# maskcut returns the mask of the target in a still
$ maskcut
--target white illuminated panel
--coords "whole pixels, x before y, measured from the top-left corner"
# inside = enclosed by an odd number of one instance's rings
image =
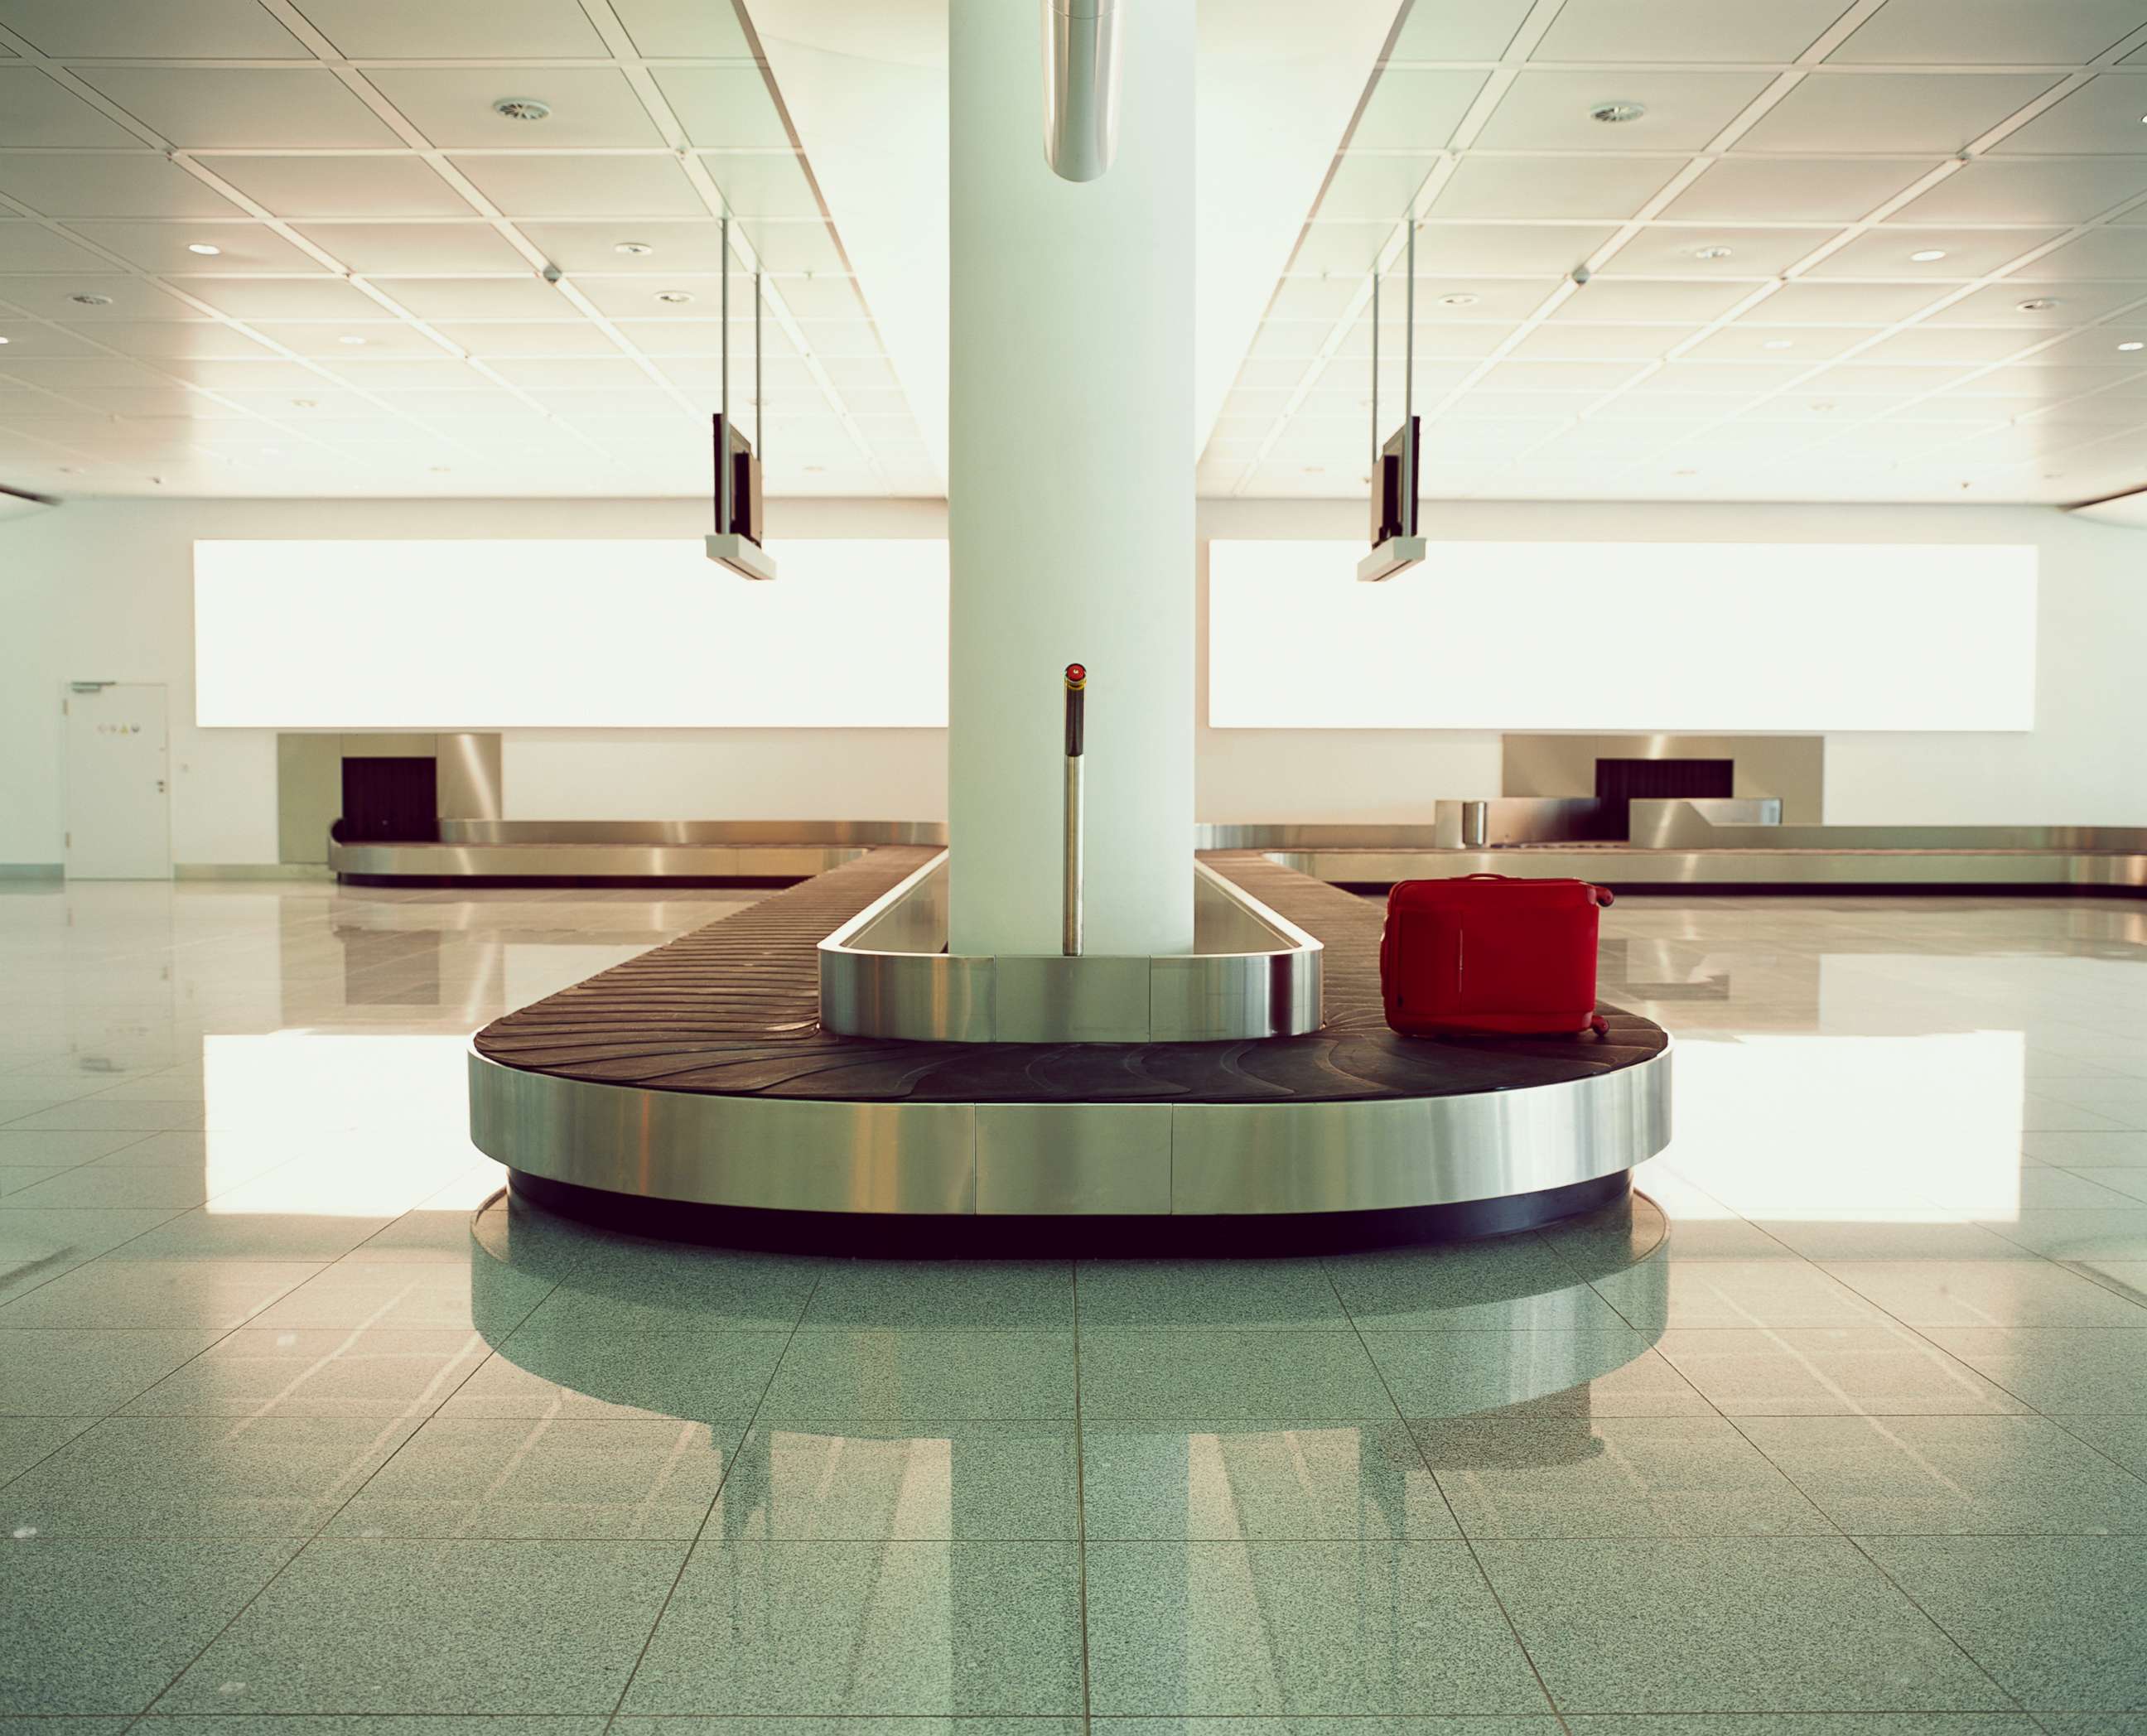
[[[943,540],[788,542],[771,547],[782,576],[773,583],[748,583],[708,562],[698,541],[201,541],[195,543],[196,721],[203,726],[441,730],[511,728],[938,727],[947,721],[948,556]]]
[[[2037,553],[2034,547],[1992,545],[1434,543],[1425,564],[1382,585],[1356,583],[1357,543],[1214,542],[1210,549],[1210,725],[1219,728],[1534,729],[1609,731],[2026,731],[2034,726]]]

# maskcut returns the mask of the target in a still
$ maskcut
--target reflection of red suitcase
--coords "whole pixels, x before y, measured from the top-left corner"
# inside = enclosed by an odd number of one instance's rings
[[[1462,1033],[1569,1033],[1604,1028],[1595,1008],[1599,908],[1613,902],[1609,891],[1575,879],[1525,879],[1488,873],[1399,883],[1391,888],[1381,948],[1381,978],[1387,1023],[1398,1033],[1416,1035]]]

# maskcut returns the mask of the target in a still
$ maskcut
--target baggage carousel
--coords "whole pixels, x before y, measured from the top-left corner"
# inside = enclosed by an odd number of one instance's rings
[[[1254,851],[1209,853],[1209,868],[1319,940],[1324,950],[1324,1023],[1307,1034],[1207,1043],[963,1043],[835,1035],[819,1022],[818,943],[929,863],[931,845],[874,847],[752,908],[499,1019],[477,1033],[468,1065],[473,1139],[509,1168],[515,1193],[539,1204],[645,1231],[761,1246],[914,1253],[1274,1251],[1516,1230],[1602,1204],[1625,1193],[1631,1168],[1669,1138],[1669,1039],[1649,1020],[1606,1005],[1604,1035],[1406,1039],[1386,1029],[1378,993],[1379,908]]]

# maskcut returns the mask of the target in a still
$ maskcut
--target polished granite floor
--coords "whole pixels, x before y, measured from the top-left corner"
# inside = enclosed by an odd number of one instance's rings
[[[932,1719],[1255,1718],[1246,1736],[1549,1733],[2136,1736],[2147,1730],[2147,906],[2048,899],[1626,899],[1605,918],[1604,991],[1676,1032],[1679,1134],[1632,1206],[1542,1233],[1462,1248],[1293,1262],[898,1265],[741,1256],[637,1243],[509,1209],[461,1128],[463,1042],[475,1025],[728,909],[719,893],[383,893],[264,883],[17,889],[0,896],[0,1729],[526,1736],[703,1730],[893,1736]]]

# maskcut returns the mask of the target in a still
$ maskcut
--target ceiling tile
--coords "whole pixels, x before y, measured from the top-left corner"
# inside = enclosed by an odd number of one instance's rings
[[[84,322],[76,328],[126,355],[148,358],[188,357],[219,359],[271,354],[251,338],[229,327],[209,320],[142,323]]]
[[[610,68],[382,68],[367,73],[374,85],[435,147],[449,148],[660,147],[664,142],[623,73]],[[508,98],[538,98],[552,105],[550,118],[537,122],[512,119],[494,112],[493,103]]]
[[[233,203],[160,155],[0,153],[0,190],[47,217],[144,217],[241,214]]]
[[[504,58],[603,57],[604,43],[574,0],[455,0],[443,6],[436,0],[298,0],[298,9],[345,57],[445,59],[497,59]]]
[[[496,392],[498,388],[471,365],[441,350],[408,357],[387,355],[366,348],[348,349],[333,358],[333,372],[353,388],[374,393],[399,390]]]
[[[1736,142],[1739,151],[1854,153],[1928,153],[1944,157],[1963,148],[2051,88],[2054,75],[1987,73],[1857,74],[1819,71],[1805,78]]]
[[[42,53],[57,58],[111,56],[136,58],[313,58],[309,52],[253,0],[187,0],[183,8],[168,0],[99,0],[93,5],[78,0],[0,0],[0,24],[19,34]]]
[[[1599,152],[1609,148],[1638,151],[1696,151],[1704,147],[1771,82],[1768,74],[1623,68],[1609,72],[1522,71],[1474,142],[1481,148]],[[1640,120],[1608,127],[1591,118],[1592,108],[1610,101],[1642,103],[1648,111]]]
[[[97,353],[98,343],[74,333],[8,316],[6,310],[0,310],[0,337],[8,340],[0,348],[0,370],[12,377],[30,378],[29,372],[19,365],[36,358],[88,356]]]
[[[623,353],[599,326],[584,318],[572,321],[478,323],[446,322],[435,327],[452,342],[477,358],[572,356],[616,357]]]
[[[1532,0],[1475,0],[1465,8],[1429,3],[1413,6],[1390,53],[1398,61],[1494,60],[1501,58],[1531,8]]]
[[[482,273],[490,272],[525,273],[532,268],[521,254],[488,225],[481,223],[420,224],[328,223],[297,225],[299,233],[349,269],[364,275]]]
[[[1914,314],[1945,291],[1944,284],[1827,283],[1804,278],[1780,287],[1742,318],[1747,323],[1774,324],[1889,324]]]
[[[0,64],[0,146],[44,148],[80,147],[141,147],[143,140],[34,66]]]
[[[2085,63],[2140,28],[2144,21],[2137,0],[2040,0],[2025,6],[2018,0],[1891,0],[1829,57],[1832,62],[1954,64]]]
[[[2129,382],[2138,388],[2147,389],[2147,351],[2123,351],[2121,344],[2147,343],[2147,316],[2134,316],[2062,338],[2039,354],[2036,361],[2059,366],[2106,366],[2125,371]]]
[[[1424,225],[1419,233],[1416,263],[1419,280],[1428,276],[1563,276],[1599,249],[1615,231],[1607,225],[1576,225],[1550,223],[1527,225],[1434,223]]]
[[[1880,339],[1859,354],[1859,359],[1878,363],[1900,362],[1952,362],[1980,363],[2001,361],[2045,338],[2048,333],[1991,327],[1919,324]]]
[[[2042,283],[2016,278],[1980,289],[1930,316],[1929,323],[2005,325],[2025,333],[2043,333],[2102,318],[2135,303],[2147,302],[2147,281],[2093,283]],[[2023,311],[2021,303],[2030,301],[2052,301],[2056,306]]]
[[[265,338],[303,357],[335,360],[359,350],[369,356],[427,357],[442,353],[439,346],[417,328],[397,321],[371,320],[325,323],[260,322],[256,328]]]
[[[635,363],[620,355],[607,358],[588,357],[536,358],[508,359],[489,364],[500,377],[526,389],[630,389],[647,384],[648,377]]]
[[[1389,68],[1379,73],[1368,103],[1349,139],[1351,150],[1394,148],[1419,151],[1443,148],[1486,79],[1486,73]]]
[[[1914,183],[1934,166],[1928,158],[1811,159],[1727,157],[1718,160],[1660,213],[1667,219],[1710,222],[1807,222],[1845,223],[1857,221]]]
[[[2018,365],[1993,370],[1961,382],[1956,389],[1964,395],[1999,397],[2032,397],[2042,402],[2112,391],[2125,393],[2140,378],[2136,369],[2119,369],[2106,364],[2119,358],[2113,355],[2099,358],[2104,365],[2060,365],[2045,355]]]
[[[571,306],[554,288],[532,273],[520,278],[413,278],[379,277],[371,279],[376,288],[418,317],[429,320],[563,319],[577,318]]]
[[[1363,278],[1353,273],[1331,276],[1289,276],[1282,279],[1269,310],[1269,317],[1282,318],[1339,318],[1362,287]]]
[[[173,280],[189,294],[225,314],[245,320],[376,320],[389,318],[385,310],[356,288],[338,278],[325,277],[308,278],[191,277]]]
[[[680,273],[671,278],[575,276],[574,285],[599,311],[609,316],[638,318],[682,318],[719,321],[723,288],[718,276]],[[731,287],[733,318],[750,315],[750,282],[741,273],[733,273]],[[688,303],[667,304],[655,299],[659,293],[684,294],[693,298]]]
[[[1859,358],[1829,369],[1811,384],[1811,392],[1842,395],[1893,394],[1907,395],[1944,388],[1957,381],[1966,369],[1947,365],[1865,364]]]
[[[1563,300],[1549,317],[1554,321],[1610,322],[1631,321],[1654,323],[1694,323],[1710,320],[1729,311],[1758,286],[1744,283],[1669,282],[1619,279],[1598,274],[1575,294]]]
[[[634,319],[619,321],[619,328],[640,353],[653,357],[719,358],[722,353],[722,321],[668,321]],[[735,382],[749,382],[753,366],[753,334],[750,326],[735,320],[732,323],[732,359]],[[765,362],[793,359],[798,353],[778,326],[763,324],[761,350]],[[823,349],[813,344],[815,354],[858,353],[853,350]]]
[[[741,223],[742,232],[757,253],[762,270],[772,273],[843,271],[845,263],[832,228],[823,221],[787,221],[778,219],[751,219]]]
[[[34,223],[0,221],[0,265],[11,269],[32,272],[111,269],[110,263],[89,249]]]
[[[264,69],[185,67],[84,66],[76,68],[78,77],[171,143],[182,148],[393,146],[399,143],[393,133],[330,73],[318,68]]]
[[[518,225],[525,237],[566,272],[673,277],[719,271],[723,260],[719,226],[713,218],[695,222],[657,221],[588,223],[530,222]],[[617,249],[623,241],[647,245],[653,251],[645,255],[623,255]]]
[[[72,325],[111,320],[194,320],[207,317],[156,286],[129,275],[68,274],[0,277],[0,299],[35,316],[62,320]],[[103,299],[103,306],[86,306],[73,299],[78,295],[93,295]]]
[[[1550,158],[1466,157],[1456,166],[1429,213],[1435,218],[1558,218],[1623,221],[1629,218],[1669,181],[1681,165],[1669,158],[1576,156]]]
[[[281,218],[355,217],[418,217],[470,214],[470,204],[424,162],[413,158],[305,156],[253,157],[219,155],[205,161],[216,174]]]
[[[1599,393],[1616,389],[1633,379],[1644,362],[1621,360],[1500,361],[1486,377],[1485,383],[1490,389],[1500,391],[1592,391]]]
[[[789,147],[793,143],[772,98],[759,67],[749,66],[658,68],[655,80],[695,147],[728,149]]]
[[[610,0],[613,8],[643,57],[744,58],[751,57],[752,50],[732,7],[709,4],[707,0]]]
[[[1369,273],[1381,249],[1395,232],[1395,223],[1317,223],[1308,225],[1290,261],[1290,270],[1299,273],[1329,272],[1359,277]]]
[[[793,152],[705,153],[701,159],[733,215],[747,218],[819,218],[824,217],[821,201],[806,173],[806,159]]]
[[[1600,276],[1652,275],[1707,278],[1753,278],[1775,276],[1835,236],[1837,230],[1821,228],[1689,228],[1651,224],[1606,262]],[[1728,248],[1726,258],[1702,259],[1701,252]]]
[[[2010,156],[2043,153],[2115,154],[2137,157],[2143,152],[2142,118],[2147,115],[2147,78],[2133,73],[2106,73],[2094,78],[2011,133],[1993,148],[1993,155]]]
[[[513,218],[613,216],[623,222],[636,215],[678,216],[706,215],[706,206],[675,160],[665,156],[473,155],[458,156],[453,162],[502,213]]]
[[[1588,324],[1569,321],[1547,322],[1525,334],[1511,353],[1523,359],[1656,359],[1691,334],[1691,328],[1679,325]]]
[[[1499,321],[1509,325],[1537,312],[1553,291],[1555,283],[1545,278],[1476,278],[1453,273],[1428,273],[1420,270],[1417,283],[1417,316],[1419,322],[1456,318],[1470,321]],[[1398,281],[1390,277],[1382,288],[1382,316],[1390,320],[1401,304],[1402,289]],[[1463,304],[1451,298],[1464,296],[1473,298]]]
[[[1794,59],[1833,24],[1844,9],[1839,0],[1567,0],[1533,58],[1539,61],[1661,62],[1779,62]]]
[[[2083,278],[2147,279],[2147,228],[2107,227],[2096,229],[2036,260],[2031,275],[2055,281]]]
[[[144,269],[154,271],[318,273],[323,268],[317,260],[268,227],[256,223],[202,220],[173,223],[82,221],[69,224],[71,232]],[[189,248],[195,244],[216,247],[220,252],[212,256],[196,255]]]
[[[1413,198],[1439,159],[1433,156],[1351,153],[1341,158],[1314,211],[1321,220],[1371,220],[1399,221],[1408,211]]]
[[[1858,236],[1814,266],[1809,276],[1931,282],[1937,294],[1947,283],[1984,275],[2053,238],[2054,232],[2040,230],[1909,229],[1888,226]],[[1943,258],[1918,263],[1909,256],[1922,251],[1939,251]]]
[[[1740,322],[1707,336],[1683,353],[1691,360],[1776,363],[1793,367],[1833,358],[1877,334],[1873,328],[1849,327],[1748,327]]]
[[[2087,221],[2147,190],[2147,157],[2041,161],[2029,158],[2001,158],[1992,155],[1969,163],[1898,212],[1893,220],[1902,223],[2029,223],[2068,226]]]

